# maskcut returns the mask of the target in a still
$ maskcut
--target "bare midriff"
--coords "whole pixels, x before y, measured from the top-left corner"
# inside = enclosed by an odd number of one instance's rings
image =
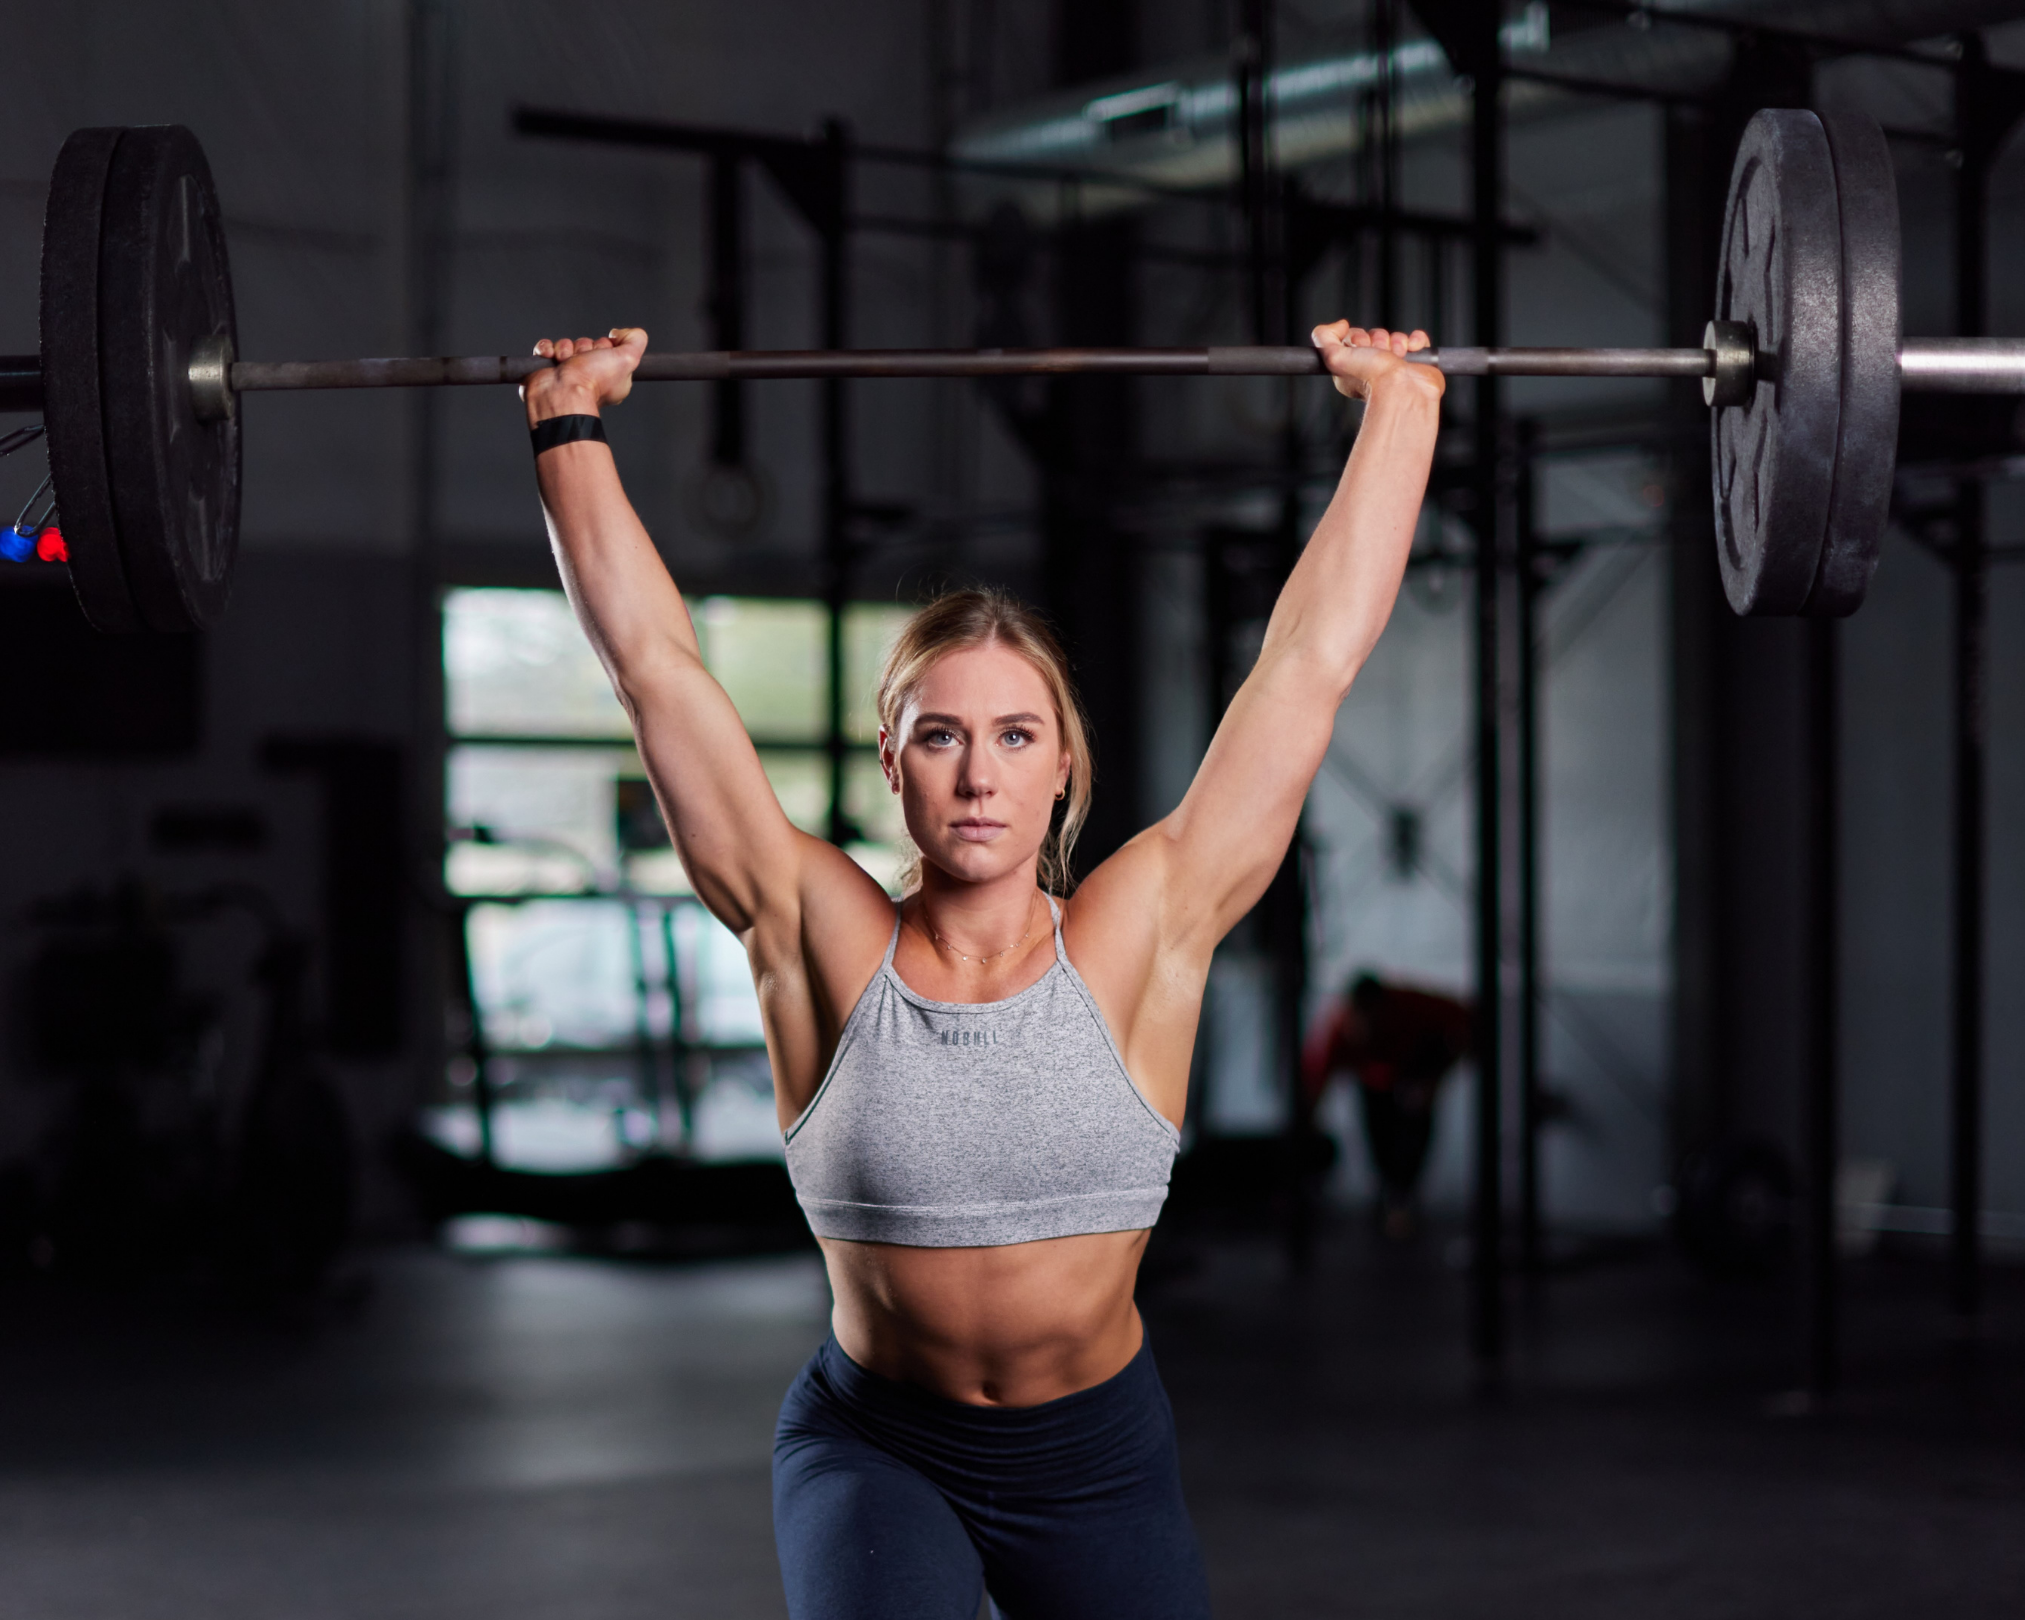
[[[832,1325],[839,1345],[853,1362],[882,1377],[916,1386],[951,1400],[982,1406],[1033,1406],[1098,1384],[1121,1371],[1138,1351],[1144,1332],[1132,1297],[1137,1270],[1149,1233],[1143,1230],[1073,1236],[997,1247],[934,1248],[821,1239],[835,1302]]]

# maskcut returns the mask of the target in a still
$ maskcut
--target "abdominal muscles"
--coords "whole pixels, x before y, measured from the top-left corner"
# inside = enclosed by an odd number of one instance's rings
[[[946,1398],[981,1405],[1031,1406],[1101,1382],[1123,1369],[1140,1347],[1141,1329],[1131,1295],[1148,1234],[1144,1230],[1083,1235],[989,1248],[932,1248],[821,1239],[835,1301],[833,1321],[839,1345],[852,1360],[880,1376],[921,1387]]]

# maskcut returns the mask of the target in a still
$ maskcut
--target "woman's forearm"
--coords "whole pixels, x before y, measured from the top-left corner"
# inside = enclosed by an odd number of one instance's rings
[[[1390,373],[1376,385],[1338,487],[1276,603],[1261,656],[1294,655],[1313,665],[1345,692],[1389,619],[1413,540],[1440,421],[1440,392],[1423,384],[1417,366]]]
[[[565,588],[591,641],[625,697],[631,684],[669,655],[700,660],[700,650],[683,600],[666,566],[625,493],[609,448],[601,442],[581,440],[545,451],[537,458],[537,478],[546,522]]]
[[[536,455],[537,482],[549,533],[563,581],[582,626],[630,709],[644,682],[670,663],[700,668],[700,649],[678,589],[623,489],[611,450],[601,439],[579,439],[552,446]],[[647,334],[640,328],[615,328],[605,339],[541,340],[535,352],[559,364],[533,374],[522,389],[530,429],[557,417],[597,417],[630,395],[633,372],[646,348]]]

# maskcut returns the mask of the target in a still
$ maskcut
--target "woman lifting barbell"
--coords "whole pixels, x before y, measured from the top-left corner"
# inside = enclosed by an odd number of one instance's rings
[[[795,1620],[974,1620],[982,1587],[1005,1616],[1181,1619],[1208,1613],[1200,1556],[1181,1496],[1171,1416],[1133,1300],[1135,1273],[1168,1185],[1210,955],[1279,868],[1342,700],[1388,619],[1402,576],[1436,443],[1442,374],[1401,358],[1428,339],[1336,323],[1313,332],[1339,390],[1368,406],[1335,496],[1279,596],[1260,652],[1179,807],[1071,885],[1071,855],[1092,795],[1092,754],[1061,647],[1036,613],[999,591],[958,590],[917,613],[887,656],[878,691],[879,758],[920,858],[897,904],[845,854],[788,822],[730,700],[706,670],[682,598],[623,490],[597,417],[626,397],[647,338],[638,328],[537,346],[562,364],[531,376],[524,389],[544,509],[569,597],[627,712],[675,846],[702,902],[745,943],[758,989],[791,1179],[823,1252],[834,1297],[832,1331],[786,1395],[773,1453],[776,1542]]]

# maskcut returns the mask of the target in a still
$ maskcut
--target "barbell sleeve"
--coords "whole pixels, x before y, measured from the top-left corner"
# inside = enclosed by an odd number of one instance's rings
[[[2025,338],[1930,338],[1906,340],[1900,347],[1899,374],[1901,391],[1959,393],[2025,393]]]

